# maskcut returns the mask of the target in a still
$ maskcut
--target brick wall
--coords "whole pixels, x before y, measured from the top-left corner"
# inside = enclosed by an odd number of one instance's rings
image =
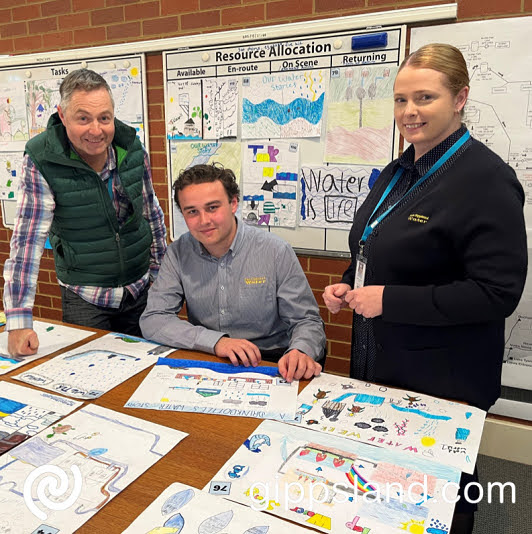
[[[313,20],[340,16],[447,3],[448,1],[382,0],[49,0],[0,0],[0,54],[22,54],[112,44],[274,24]],[[167,217],[169,205],[166,182],[166,160],[164,131],[162,56],[158,54],[148,54],[147,59],[150,146],[155,188]],[[334,317],[324,307],[320,305],[328,340],[328,370],[348,374],[351,328],[351,313],[344,311]],[[458,21],[526,15],[532,15],[532,0],[458,0]],[[61,305],[51,252],[45,251],[42,261],[34,312],[36,317],[61,319]],[[301,256],[300,260],[319,303],[324,285],[338,281],[348,261]],[[9,254],[10,231],[0,227],[0,263],[2,267]]]

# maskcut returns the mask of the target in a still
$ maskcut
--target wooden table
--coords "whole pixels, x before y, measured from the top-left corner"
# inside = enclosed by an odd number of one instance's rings
[[[204,487],[260,423],[262,419],[144,409],[124,408],[124,405],[152,368],[150,367],[121,384],[99,398],[92,401],[85,401],[83,405],[95,404],[109,409],[185,432],[190,434],[168,453],[121,492],[81,527],[76,532],[80,534],[119,534],[167,487],[174,482],[180,482],[200,489]],[[21,385],[21,382],[11,379],[10,375],[20,374],[21,369],[27,370],[55,356],[107,333],[103,331],[93,331],[98,335],[86,339],[61,351],[35,361],[4,375],[0,375],[0,379]],[[222,361],[218,358],[204,353],[185,350],[179,350],[165,357],[209,361]],[[307,385],[309,381],[300,381],[300,391]],[[25,387],[33,387],[24,383]]]

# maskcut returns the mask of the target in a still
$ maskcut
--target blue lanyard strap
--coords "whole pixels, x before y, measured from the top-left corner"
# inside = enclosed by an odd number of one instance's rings
[[[378,225],[397,205],[402,199],[419,186],[440,168],[470,137],[469,131],[466,131],[437,161],[429,170],[426,174],[421,177],[401,198],[378,217],[370,224],[366,224],[362,237],[359,244],[362,249],[369,236]],[[376,206],[368,220],[370,220],[395,186],[404,171],[404,167],[399,167]]]

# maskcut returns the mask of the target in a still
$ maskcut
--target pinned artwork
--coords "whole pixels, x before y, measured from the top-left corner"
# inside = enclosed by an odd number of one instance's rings
[[[174,483],[163,492],[122,534],[130,534],[142,533],[151,534],[163,533],[172,534],[215,534],[223,532],[228,532],[242,534],[274,534],[289,530],[291,534],[308,534],[308,530],[286,523],[281,520],[270,515],[257,512],[222,498],[180,483]]]
[[[167,89],[167,104],[166,108],[167,118],[166,122],[167,126],[167,139],[202,139],[202,124],[203,120],[202,97],[202,84],[201,80],[177,80],[168,82]]]
[[[298,72],[287,72],[256,75],[242,78],[242,139],[257,138],[293,138],[320,137],[322,128],[322,121],[326,90],[328,82],[328,69],[315,70]]]
[[[7,373],[30,362],[58,351],[95,334],[96,333],[67,326],[37,321],[33,321],[33,327],[39,338],[39,347],[37,353],[31,356],[13,357],[8,353],[8,332],[0,333],[0,374]]]
[[[398,67],[391,65],[364,65],[334,69],[330,79],[324,161],[334,163],[375,165],[386,165],[392,158],[393,135],[394,129],[393,106],[393,85]]]
[[[60,355],[28,371],[14,377],[18,380],[72,397],[84,399],[93,399],[99,397],[119,384],[156,362],[160,354],[172,352],[174,348],[161,345],[135,337],[117,333],[110,333],[79,348]]]
[[[300,200],[300,226],[327,228],[350,229],[357,211],[365,200],[372,185],[380,173],[381,167],[355,166],[344,167],[332,166],[302,166],[300,172],[301,195]]]
[[[439,465],[420,456],[405,455],[400,452],[342,438],[274,421],[264,421],[225,464],[204,489],[214,493],[223,493],[226,498],[322,531],[338,533],[357,532],[364,534],[400,534],[406,531],[448,534],[452,519],[460,472],[457,468]],[[406,529],[411,525],[418,525],[417,530]]]
[[[297,186],[299,163],[299,144],[292,142],[278,141],[260,141],[245,143],[243,147],[243,201],[242,214],[243,220],[249,224],[260,225],[295,227],[297,220]]]
[[[8,451],[56,422],[83,403],[7,382],[0,382],[0,455]]]
[[[74,532],[119,493],[188,435],[182,432],[93,405],[83,408],[66,418],[50,430],[45,430],[0,457],[2,480],[0,487],[0,501],[2,505],[2,526],[10,532]]]
[[[211,78],[206,78],[203,82],[203,139],[213,139],[236,138],[238,125],[238,78],[223,78],[219,79]]]
[[[16,202],[20,177],[22,170],[23,152],[0,152],[0,200],[4,200]]]
[[[277,367],[260,366],[255,368],[240,366],[236,367],[231,364],[174,359],[161,358],[128,401],[124,407],[180,411],[235,416],[265,418],[294,421],[295,416],[299,381],[288,382],[278,375]]]
[[[323,373],[318,377],[314,378],[298,397],[298,424],[329,434],[363,442],[454,467],[469,473],[473,473],[482,434],[486,413],[478,408],[417,393],[377,385]]]

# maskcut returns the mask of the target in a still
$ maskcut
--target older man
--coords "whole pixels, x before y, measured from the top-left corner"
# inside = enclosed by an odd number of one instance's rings
[[[109,86],[103,77],[88,69],[79,69],[65,76],[60,88],[61,101],[57,112],[51,116],[46,131],[29,141],[26,145],[14,233],[12,237],[10,258],[5,264],[4,308],[6,313],[9,351],[14,357],[36,353],[38,341],[32,322],[32,311],[40,260],[47,235],[53,248],[56,271],[61,290],[64,322],[140,335],[138,320],[146,304],[149,283],[156,275],[166,248],[166,233],[163,214],[153,189],[148,155],[136,135],[135,130],[115,118],[113,97]]]

